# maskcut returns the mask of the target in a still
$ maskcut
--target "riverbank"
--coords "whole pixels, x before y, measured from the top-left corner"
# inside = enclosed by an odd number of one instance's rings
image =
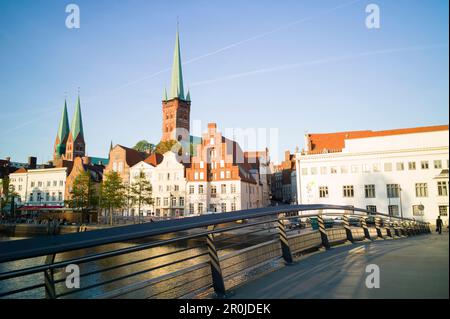
[[[9,224],[0,224],[0,235],[4,236],[15,237],[29,237],[51,235],[65,234],[70,233],[74,233],[82,231],[87,231],[105,228],[109,226],[103,225],[61,225],[49,223],[47,224],[19,224],[11,223]]]

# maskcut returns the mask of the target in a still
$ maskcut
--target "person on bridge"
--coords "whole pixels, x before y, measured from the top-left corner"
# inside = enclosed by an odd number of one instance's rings
[[[442,227],[443,223],[441,217],[440,219],[440,215],[439,215],[436,221],[436,232],[438,232],[441,236],[442,232]]]

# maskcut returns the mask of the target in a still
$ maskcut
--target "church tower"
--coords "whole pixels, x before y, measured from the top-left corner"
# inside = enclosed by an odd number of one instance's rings
[[[168,96],[166,89],[164,89],[162,105],[163,110],[162,133],[162,137],[161,141],[178,140],[189,137],[190,123],[190,104],[191,104],[189,90],[185,96],[184,92],[181,59],[181,54],[179,37],[178,26],[177,29],[173,61],[171,83],[170,95]]]
[[[65,154],[66,150],[66,145],[70,130],[69,125],[66,99],[65,101],[61,118],[58,129],[57,135],[54,146],[53,158],[54,162],[55,162],[61,159],[61,157]]]
[[[85,143],[83,131],[83,125],[82,121],[80,101],[80,97],[78,95],[77,103],[72,121],[70,133],[67,140],[65,156],[64,157],[65,160],[73,161],[77,157],[85,157]]]

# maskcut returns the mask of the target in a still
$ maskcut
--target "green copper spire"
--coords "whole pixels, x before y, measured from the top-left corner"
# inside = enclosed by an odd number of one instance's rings
[[[64,142],[68,135],[70,131],[69,125],[67,108],[67,104],[66,99],[65,101],[61,118],[59,125],[58,132],[57,136],[58,136],[60,143],[64,143]]]
[[[188,89],[186,97],[186,101],[191,101],[190,94],[190,90]]]
[[[170,97],[171,99],[175,98],[184,99],[183,79],[182,75],[181,56],[179,39],[178,24],[177,26],[176,39],[174,53],[173,64],[172,69],[171,88]]]
[[[80,103],[80,98],[78,95],[77,104],[75,110],[74,116],[72,120],[72,126],[71,124],[72,131],[72,135],[74,141],[81,133],[82,138],[83,136],[83,128]]]
[[[163,94],[163,101],[167,101],[168,99],[167,95],[167,91],[165,87],[164,89]]]

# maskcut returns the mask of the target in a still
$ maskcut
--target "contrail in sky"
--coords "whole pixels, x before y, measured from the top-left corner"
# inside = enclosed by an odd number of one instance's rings
[[[415,51],[436,49],[446,47],[448,47],[448,44],[433,44],[435,45],[410,47],[396,48],[385,49],[358,53],[355,54],[332,57],[321,59],[305,62],[290,64],[276,66],[268,68],[265,68],[244,72],[230,75],[219,78],[195,82],[189,86],[197,86],[201,85],[210,84],[216,82],[234,79],[243,77],[272,72],[287,70],[291,69],[324,64],[333,62],[337,62],[355,59],[363,57],[373,56],[377,55],[388,54],[411,51]]]

